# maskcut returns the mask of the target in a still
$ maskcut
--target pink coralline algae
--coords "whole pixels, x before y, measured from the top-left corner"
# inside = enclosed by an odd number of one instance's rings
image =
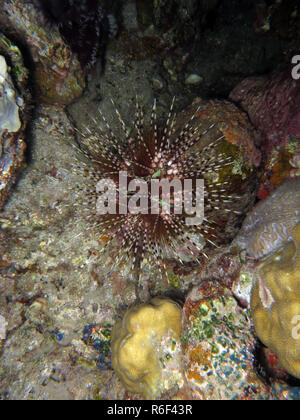
[[[294,80],[289,70],[269,77],[254,77],[248,78],[241,82],[230,94],[230,99],[237,103],[247,112],[252,123],[258,131],[257,141],[259,147],[263,150],[268,151],[274,147],[279,146],[286,146],[289,140],[297,139],[300,140],[300,81]]]

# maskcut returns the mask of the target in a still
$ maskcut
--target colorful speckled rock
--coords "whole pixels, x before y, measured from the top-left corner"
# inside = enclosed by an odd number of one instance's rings
[[[7,0],[1,6],[0,24],[3,31],[26,47],[29,51],[35,66],[35,80],[38,93],[41,100],[47,103],[51,103],[65,105],[69,104],[81,95],[85,85],[84,76],[77,58],[73,56],[70,49],[63,40],[57,28],[52,26],[46,20],[44,15],[40,9],[31,1]]]
[[[187,379],[187,386],[189,390],[189,398],[194,399],[222,400],[239,399],[267,399],[271,398],[268,387],[259,379],[254,370],[254,358],[255,338],[251,331],[250,311],[241,309],[234,298],[227,292],[219,286],[211,285],[211,293],[216,293],[209,297],[202,287],[195,287],[188,296],[183,311],[183,325],[182,340],[185,357],[185,372]]]
[[[85,326],[83,333],[83,341],[88,345],[92,346],[99,353],[99,357],[97,361],[97,366],[100,368],[106,368],[111,367],[111,363],[110,358],[111,354],[110,349],[111,329],[112,331],[111,325],[108,324],[103,326],[93,325],[89,325]]]
[[[275,191],[267,198],[261,201],[247,217],[244,222],[242,228],[234,242],[234,244],[245,250],[251,256],[255,258],[260,258],[276,250],[287,241],[292,239],[293,230],[296,224],[300,222],[300,177],[287,181]]]

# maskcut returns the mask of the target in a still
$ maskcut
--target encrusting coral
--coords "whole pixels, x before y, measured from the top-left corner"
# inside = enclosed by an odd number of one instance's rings
[[[179,347],[179,343],[181,327],[181,310],[178,304],[168,299],[158,298],[154,298],[147,304],[136,305],[127,311],[122,321],[118,322],[115,326],[112,332],[112,365],[127,390],[134,392],[141,393],[147,398],[153,398],[159,395],[165,388],[163,375],[164,359],[168,360],[172,358],[171,355],[174,350]],[[177,378],[182,379],[179,371]]]
[[[257,335],[264,344],[277,354],[281,364],[286,371],[295,377],[300,378],[300,224],[298,224],[293,233],[293,242],[288,242],[280,251],[270,256],[259,266],[256,281],[252,290],[251,305],[255,327]]]

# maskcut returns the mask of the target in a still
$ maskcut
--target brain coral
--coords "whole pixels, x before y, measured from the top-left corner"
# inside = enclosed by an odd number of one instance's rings
[[[256,207],[247,217],[244,222],[241,231],[233,243],[248,251],[246,252],[254,258],[260,258],[280,248],[283,243],[292,239],[293,230],[300,221],[300,178],[295,178],[284,183],[273,193],[267,198],[259,203]]]
[[[112,363],[113,367],[122,381],[126,389],[133,392],[141,393],[147,398],[152,398],[159,395],[164,388],[162,370],[164,366],[162,361],[166,352],[169,356],[176,345],[180,337],[181,323],[181,309],[176,303],[168,299],[154,298],[147,304],[143,304],[133,307],[127,311],[122,321],[116,324],[112,333]],[[168,349],[168,343],[172,345]]]
[[[261,264],[258,270],[257,278],[252,290],[251,305],[256,332],[261,341],[274,352],[278,355],[280,362],[287,372],[300,379],[300,224],[298,224],[293,233],[293,242],[286,243],[284,247]]]

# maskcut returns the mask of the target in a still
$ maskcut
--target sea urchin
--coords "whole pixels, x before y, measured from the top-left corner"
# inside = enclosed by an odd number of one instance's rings
[[[207,258],[204,248],[215,245],[214,220],[210,219],[212,213],[235,213],[228,205],[234,198],[225,187],[228,182],[221,182],[220,174],[225,167],[234,163],[233,158],[224,154],[218,146],[223,142],[224,135],[220,135],[203,145],[202,139],[213,129],[216,124],[211,124],[204,130],[193,123],[199,109],[195,110],[188,120],[181,127],[176,117],[173,100],[164,128],[159,128],[157,122],[157,105],[155,100],[152,110],[150,128],[145,127],[143,111],[137,100],[133,129],[128,128],[116,106],[115,111],[123,132],[121,138],[114,133],[105,117],[101,114],[106,129],[93,132],[87,127],[81,133],[81,156],[75,170],[85,181],[78,192],[78,204],[82,215],[89,221],[89,225],[108,243],[115,241],[115,247],[119,250],[115,260],[116,264],[131,258],[132,268],[140,265],[144,258],[158,266],[161,273],[165,258],[175,258],[181,262],[185,254],[197,261],[202,254]],[[196,220],[196,210],[204,206],[201,223],[187,223],[187,220]],[[121,175],[126,175],[125,186],[121,184]],[[169,185],[169,189],[164,190],[163,182]],[[99,128],[99,124],[94,118],[94,122]],[[154,189],[157,194],[153,199]]]

